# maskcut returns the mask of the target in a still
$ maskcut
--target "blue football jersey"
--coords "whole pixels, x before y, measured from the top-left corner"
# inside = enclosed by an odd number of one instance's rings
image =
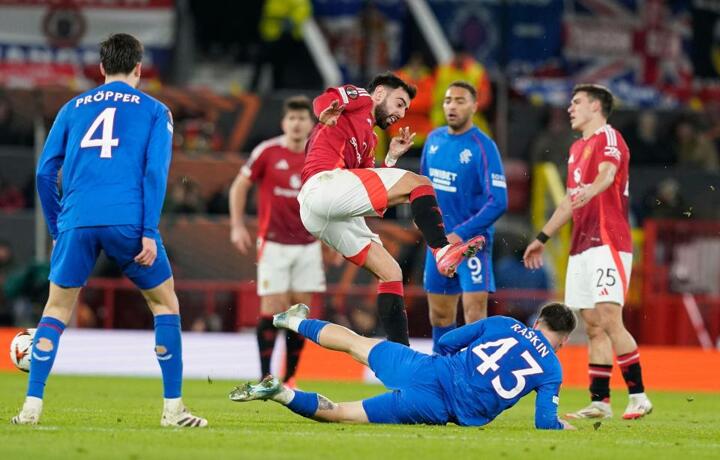
[[[167,107],[155,99],[123,82],[111,82],[81,94],[65,104],[59,112],[47,138],[37,169],[37,187],[51,236],[56,240],[58,232],[79,227],[117,225],[142,225],[144,237],[157,237],[160,216],[165,193],[172,150],[172,117]],[[59,193],[57,182],[59,168],[62,168],[61,178],[62,200]]]
[[[536,391],[535,426],[542,429],[563,429],[557,415],[559,391],[562,380],[561,365],[551,345],[540,331],[530,328],[510,317],[496,316],[455,329],[444,335],[437,344],[440,354],[445,355],[435,360],[441,382],[457,422],[462,425],[484,425],[532,391]]]
[[[489,235],[494,232],[493,224],[507,209],[507,192],[506,181],[500,155],[495,143],[475,126],[461,135],[449,134],[448,127],[443,126],[432,131],[425,142],[421,159],[421,173],[430,179],[436,192],[438,203],[442,211],[445,225],[448,233],[455,233],[464,240],[482,234]]]

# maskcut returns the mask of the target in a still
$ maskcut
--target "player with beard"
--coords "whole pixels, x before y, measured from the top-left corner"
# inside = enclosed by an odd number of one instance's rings
[[[410,202],[414,221],[422,233],[434,257],[439,272],[446,276],[453,276],[462,259],[474,255],[484,244],[484,237],[476,237],[464,243],[451,244],[447,241],[442,217],[432,185],[426,177],[404,170],[390,167],[411,147],[414,135],[406,126],[391,140],[384,168],[375,168],[374,149],[378,140],[372,127],[386,128],[402,119],[417,90],[389,72],[375,77],[366,89],[349,85],[328,89],[312,103],[319,121],[310,136],[302,178],[303,185],[298,197],[303,224],[310,233],[336,250],[352,263],[370,270],[378,279],[378,312],[381,323],[391,341],[409,344],[406,314],[403,297],[402,272],[399,265],[382,245],[378,235],[372,232],[365,222],[367,216],[382,216],[388,207]]]
[[[500,155],[496,144],[473,123],[473,116],[478,106],[476,88],[466,81],[454,81],[446,89],[443,107],[447,126],[440,127],[431,132],[425,144],[421,160],[421,173],[430,178],[437,195],[438,202],[443,212],[443,218],[450,232],[447,237],[451,243],[466,241],[481,235],[485,237],[486,243],[482,251],[462,262],[457,269],[457,277],[449,278],[441,276],[433,262],[432,252],[427,252],[424,276],[424,286],[428,296],[429,312],[435,352],[442,335],[456,328],[457,304],[462,293],[465,323],[471,323],[487,317],[488,293],[496,291],[492,267],[492,244],[494,232],[493,223],[506,212],[508,204],[506,182]]]

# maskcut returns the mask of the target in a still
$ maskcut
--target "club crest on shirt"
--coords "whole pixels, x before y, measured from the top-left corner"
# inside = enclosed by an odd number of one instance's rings
[[[287,170],[289,169],[289,165],[287,161],[284,159],[282,159],[275,164],[275,169],[280,170]]]
[[[588,158],[592,153],[592,149],[590,145],[587,145],[584,149],[582,155],[582,159],[584,160]]]
[[[355,99],[357,98],[359,94],[357,88],[354,87],[354,86],[348,85],[344,87],[347,97],[351,99]]]
[[[459,158],[459,160],[461,164],[466,164],[470,162],[472,157],[472,153],[469,149],[465,149],[460,153]]]
[[[429,150],[429,154],[435,154],[438,150],[439,146],[437,145],[430,145]]]

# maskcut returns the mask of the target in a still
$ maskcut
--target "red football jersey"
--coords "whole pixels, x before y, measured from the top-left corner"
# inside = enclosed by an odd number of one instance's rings
[[[308,244],[315,241],[314,237],[307,231],[301,221],[299,204],[297,198],[301,185],[300,175],[304,164],[305,156],[303,152],[293,152],[286,147],[283,135],[260,143],[253,151],[250,158],[241,171],[244,176],[259,184],[258,207],[258,238],[284,244]]]
[[[586,140],[582,138],[574,142],[570,149],[568,167],[567,188],[572,198],[581,189],[592,184],[598,174],[599,165],[603,162],[612,162],[617,168],[614,182],[604,191],[596,196],[581,208],[573,211],[573,228],[570,255],[578,254],[592,247],[607,245],[617,251],[632,252],[632,244],[629,221],[629,150],[620,133],[609,125],[604,125]]]
[[[306,157],[302,175],[303,183],[318,172],[340,168],[347,169],[367,168],[375,166],[374,151],[377,142],[377,138],[373,130],[374,124],[374,117],[372,111],[373,105],[371,97],[365,89],[349,85],[327,89],[323,94],[315,98],[313,105],[315,115],[319,116],[322,111],[331,105],[336,99],[344,109],[335,126],[327,126],[319,122],[314,128],[310,135],[306,148]]]

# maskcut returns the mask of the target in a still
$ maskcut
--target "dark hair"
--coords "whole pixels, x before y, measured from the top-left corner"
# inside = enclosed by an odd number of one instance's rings
[[[296,95],[298,96],[293,96],[286,99],[283,104],[283,117],[290,111],[307,110],[312,118],[313,112],[312,104],[309,98],[303,95]]]
[[[460,80],[456,80],[458,81],[453,81],[448,87],[448,89],[452,87],[457,87],[462,88],[468,91],[471,95],[473,99],[473,100],[477,100],[477,91],[475,87],[466,81]]]
[[[143,45],[134,37],[128,34],[121,33],[111,35],[100,44],[100,59],[106,75],[113,75],[120,74],[127,75],[134,69],[136,65],[142,61],[143,51]]]
[[[565,334],[569,334],[575,329],[577,322],[576,318],[572,310],[565,304],[558,302],[551,302],[541,306],[537,321],[544,323],[552,331]]]
[[[613,110],[614,100],[613,96],[609,89],[603,86],[595,84],[577,84],[572,91],[572,96],[575,96],[579,92],[585,92],[592,99],[600,101],[603,115],[605,118],[609,118]]]
[[[372,81],[368,85],[366,89],[371,95],[377,87],[381,85],[395,89],[402,88],[407,92],[411,100],[416,96],[417,90],[415,86],[409,84],[391,72],[385,72],[374,77]]]

